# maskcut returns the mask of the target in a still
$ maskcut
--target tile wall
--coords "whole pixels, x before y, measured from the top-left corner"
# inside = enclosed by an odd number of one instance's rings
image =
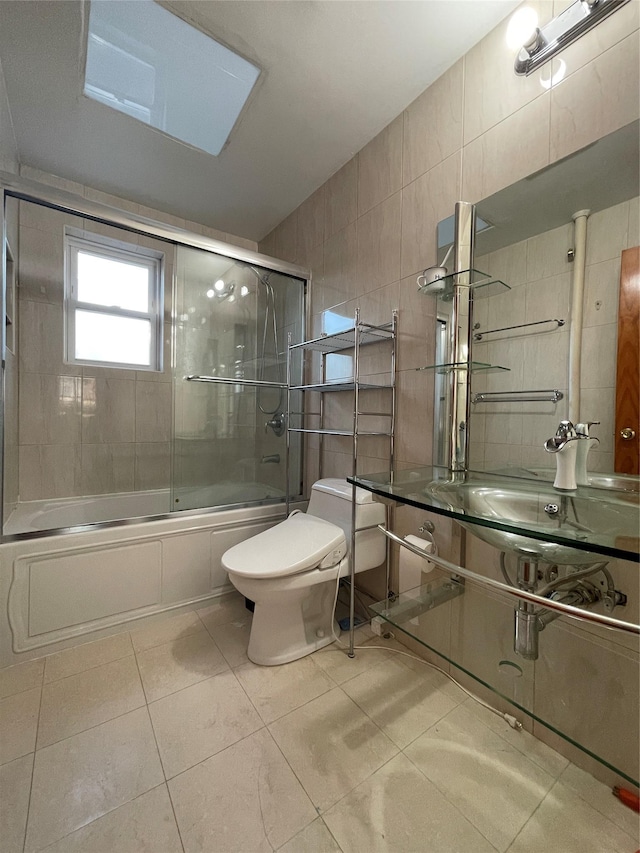
[[[5,81],[1,64],[0,65],[0,169],[12,173],[17,173],[19,168],[18,159],[17,148],[6,90]]]
[[[503,22],[456,63],[260,243],[260,251],[311,267],[313,275],[312,309],[314,333],[326,332],[337,316],[352,317],[357,305],[368,322],[384,322],[393,307],[399,307],[397,466],[430,464],[433,421],[433,391],[429,375],[414,369],[432,362],[434,346],[434,303],[416,293],[415,276],[436,261],[436,228],[438,221],[452,214],[456,200],[478,201],[637,119],[640,114],[639,2],[633,0],[561,54],[567,70],[562,80],[550,85],[549,68],[524,79],[513,74],[513,54],[504,41],[508,21]],[[637,708],[629,699],[635,689],[625,678],[637,670],[638,652],[595,635],[568,634],[562,619],[547,632],[541,665],[539,713],[556,718],[596,751],[609,748],[602,742],[611,696],[615,695],[616,743],[637,742]],[[603,392],[609,401],[611,380],[599,372],[594,355],[602,345],[612,346],[615,267],[620,248],[602,253],[599,239],[593,239],[586,290],[584,375],[595,379],[584,387],[585,407],[597,407],[604,439],[598,464],[608,467],[611,427],[601,410]],[[638,232],[636,202],[592,217],[591,234],[621,233]],[[535,276],[547,296],[535,306],[546,313],[567,308],[557,298],[567,274],[560,257],[558,270],[546,267]],[[496,552],[467,535],[465,563],[478,571],[499,572]],[[437,519],[436,538],[443,557],[461,559],[460,528]],[[324,443],[323,474],[343,477],[351,468],[347,448]],[[404,506],[396,511],[393,528],[399,535],[416,532],[425,514]],[[358,463],[361,473],[386,469],[380,448],[364,449]],[[588,682],[591,694],[574,704],[554,670],[566,673],[572,665],[577,673],[575,696],[581,696]],[[630,618],[637,615],[639,595],[637,577],[622,568],[618,575],[631,594]],[[542,23],[560,13],[569,2],[532,2]],[[527,310],[524,288],[517,288],[507,312],[508,318]],[[513,425],[518,459],[529,459],[523,445],[524,419]],[[571,757],[602,777],[602,766],[576,750]],[[569,746],[536,723],[536,734],[566,752]],[[457,625],[444,618],[439,641],[456,640]],[[309,444],[308,479],[317,475],[317,444]],[[568,235],[561,230],[553,238],[566,253]],[[625,761],[616,744],[610,750],[611,761]],[[559,364],[565,340],[561,332],[556,337]],[[397,557],[394,553],[392,584],[397,583]],[[627,220],[616,228],[610,216]],[[526,446],[534,447],[534,439],[527,434]],[[470,650],[478,638],[469,634]]]
[[[512,290],[474,303],[474,320],[481,325],[478,331],[554,318],[565,319],[565,326],[557,328],[552,325],[491,335],[474,346],[474,360],[510,368],[508,373],[473,374],[471,392],[556,388],[566,395],[559,403],[478,404],[471,407],[471,466],[490,467],[509,465],[553,469],[554,463],[542,446],[544,440],[554,434],[559,421],[568,415],[568,370],[570,313],[573,265],[567,261],[567,250],[573,247],[573,223],[568,224],[478,258],[475,266],[507,282]],[[613,471],[617,328],[621,251],[640,243],[639,209],[639,197],[593,214],[588,220],[582,347],[581,394],[581,420],[601,422],[592,432],[600,441],[589,454],[589,468],[594,471]]]
[[[513,53],[504,40],[508,21],[504,21],[458,61],[260,243],[262,252],[310,267],[313,273],[312,294],[313,333],[325,332],[337,317],[352,317],[358,305],[366,322],[385,322],[394,306],[400,309],[400,324],[396,455],[397,465],[428,464],[431,460],[432,428],[432,377],[414,369],[432,362],[434,343],[434,302],[417,294],[415,280],[420,271],[436,261],[436,223],[452,213],[456,201],[482,199],[631,122],[640,116],[639,75],[640,2],[633,0],[564,52],[565,78],[550,86],[547,69],[522,79],[513,73]],[[343,476],[351,469],[347,445],[324,442],[323,475]],[[385,470],[385,450],[375,445],[361,448],[360,473]],[[536,8],[541,24],[560,13],[569,3],[538,0],[527,5]],[[420,519],[406,508],[397,513],[405,532],[415,532]],[[587,316],[585,338],[592,336],[597,317]],[[310,480],[318,471],[312,457],[308,463]],[[457,543],[456,535],[443,534],[449,543]]]

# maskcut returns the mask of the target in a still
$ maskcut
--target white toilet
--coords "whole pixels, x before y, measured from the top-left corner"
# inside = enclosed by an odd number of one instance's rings
[[[295,512],[278,525],[229,549],[222,557],[222,563],[236,589],[255,604],[248,654],[249,660],[262,665],[278,665],[300,658],[332,642],[340,632],[334,617],[334,605],[338,578],[348,575],[352,516],[352,486],[342,479],[321,479],[313,485],[307,513]],[[385,560],[386,538],[375,526],[385,521],[384,505],[374,502],[370,493],[358,488],[356,494],[356,573],[379,566]]]

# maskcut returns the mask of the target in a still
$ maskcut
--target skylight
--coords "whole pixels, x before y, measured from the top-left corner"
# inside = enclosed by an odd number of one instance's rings
[[[214,155],[220,153],[260,73],[259,68],[150,0],[136,0],[132,2],[113,2],[109,0],[92,0],[90,8],[84,90],[85,95],[156,128],[181,141]]]

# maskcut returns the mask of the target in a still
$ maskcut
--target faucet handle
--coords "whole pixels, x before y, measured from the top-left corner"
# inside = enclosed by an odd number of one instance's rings
[[[590,437],[590,428],[595,425],[600,425],[600,422],[593,421],[595,422],[589,422],[577,424],[575,428],[576,433],[579,437],[586,438]]]
[[[563,438],[567,438],[575,436],[576,432],[575,428],[570,420],[561,420],[556,432],[556,437]]]

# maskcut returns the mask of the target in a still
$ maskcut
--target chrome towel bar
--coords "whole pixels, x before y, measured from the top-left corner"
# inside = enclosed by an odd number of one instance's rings
[[[483,586],[505,593],[510,596],[539,605],[548,610],[557,611],[564,615],[636,635],[640,635],[640,625],[619,620],[609,616],[603,615],[544,597],[521,589],[509,586],[499,581],[485,577],[448,561],[437,554],[424,552],[388,530],[382,524],[377,527],[386,537],[424,559],[429,561],[453,576],[473,581]]]
[[[483,332],[475,332],[473,337],[475,341],[481,341],[485,335],[517,329],[520,329],[545,324],[555,323],[557,327],[561,327],[566,324],[564,319],[547,319],[549,320],[544,320],[520,324],[494,329],[490,329]],[[475,326],[478,328],[479,324]]]
[[[481,392],[474,394],[471,401],[472,403],[495,402],[551,402],[555,403],[563,399],[564,395],[563,392],[557,389],[543,390],[512,391],[494,392]]]

